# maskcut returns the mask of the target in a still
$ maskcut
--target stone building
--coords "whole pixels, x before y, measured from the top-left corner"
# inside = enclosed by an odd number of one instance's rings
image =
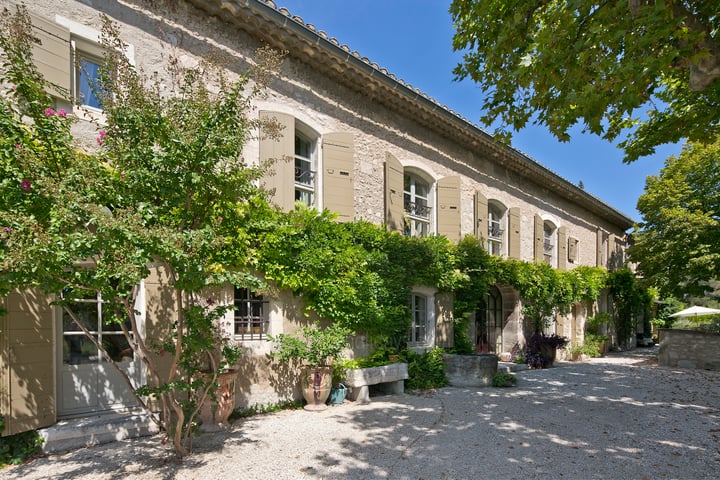
[[[298,201],[339,213],[339,221],[363,219],[409,235],[444,235],[455,242],[468,233],[483,238],[492,254],[529,261],[545,261],[559,269],[571,269],[579,265],[614,267],[624,262],[624,232],[633,225],[630,218],[513,148],[496,143],[489,134],[389,72],[268,0],[89,1],[46,0],[28,5],[40,43],[35,50],[38,66],[48,79],[71,90],[85,107],[57,103],[82,118],[85,112],[100,115],[93,97],[82,89],[99,57],[100,14],[105,14],[119,25],[122,37],[130,46],[126,54],[145,72],[160,72],[172,57],[189,67],[208,55],[224,57],[230,74],[243,72],[254,62],[256,49],[266,45],[288,52],[279,77],[271,83],[267,97],[254,104],[258,118],[273,118],[286,127],[282,140],[261,139],[248,143],[243,156],[250,162],[286,156],[295,162],[279,162],[263,182],[275,190],[274,203],[288,210]],[[60,419],[131,408],[134,401],[123,392],[124,387],[102,361],[70,362],[67,346],[77,334],[63,328],[62,314],[29,291],[5,298],[8,315],[0,319],[0,411],[6,416],[7,434],[54,424]],[[276,298],[262,298],[247,290],[228,288],[218,299],[241,307],[227,318],[245,352],[237,387],[237,405],[267,404],[298,395],[297,391],[278,391],[267,356],[272,348],[266,336],[295,330],[299,321],[287,306],[298,304],[289,291]],[[506,285],[494,285],[489,292],[478,292],[479,307],[470,330],[479,351],[506,352],[523,341],[524,329],[518,293]],[[419,285],[409,301],[424,313],[423,335],[409,338],[409,346],[420,351],[446,340],[448,333],[436,330],[437,323],[448,320],[452,299]],[[138,303],[149,336],[161,320],[159,294],[166,282],[159,273],[146,279]],[[584,320],[597,305],[578,305],[557,324],[558,333],[573,337],[581,333]],[[140,363],[130,358],[122,363],[136,382],[144,381]],[[77,70],[76,59],[92,68]],[[13,6],[13,0],[0,0],[2,7]]]

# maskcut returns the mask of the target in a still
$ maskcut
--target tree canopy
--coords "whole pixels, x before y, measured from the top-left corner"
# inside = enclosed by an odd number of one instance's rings
[[[633,236],[634,243],[629,250],[631,260],[638,263],[638,272],[665,295],[681,297],[686,294],[702,295],[707,290],[712,290],[711,281],[720,278],[720,140],[710,145],[690,144],[685,147],[679,157],[669,157],[659,175],[648,177],[643,195],[639,198],[637,207],[644,219]]]
[[[499,138],[510,139],[511,129],[519,130],[530,122],[546,126],[560,141],[568,141],[570,128],[581,123],[584,132],[590,132],[611,141],[624,137],[618,146],[624,150],[626,163],[653,153],[657,146],[682,140],[711,141],[720,131],[720,38],[718,2],[705,0],[652,2],[637,0],[613,2],[515,0],[454,0],[450,8],[456,31],[453,41],[454,50],[463,52],[463,61],[454,69],[457,79],[471,78],[486,92],[481,121],[487,126],[500,124],[496,131]]]

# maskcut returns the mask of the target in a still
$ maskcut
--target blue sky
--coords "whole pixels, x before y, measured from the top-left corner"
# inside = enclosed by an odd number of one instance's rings
[[[285,7],[294,15],[298,16],[359,53],[477,125],[481,116],[482,91],[471,81],[454,82],[452,71],[462,57],[452,50],[453,27],[448,9],[450,2],[442,0],[274,0],[278,8]],[[637,221],[641,219],[635,207],[638,199],[644,190],[646,176],[657,174],[668,156],[680,154],[680,145],[662,146],[654,156],[642,158],[629,165],[622,164],[622,152],[613,145],[595,136],[581,134],[579,129],[572,133],[571,142],[560,143],[544,127],[527,127],[513,135],[512,145],[572,183],[583,182],[585,190]]]

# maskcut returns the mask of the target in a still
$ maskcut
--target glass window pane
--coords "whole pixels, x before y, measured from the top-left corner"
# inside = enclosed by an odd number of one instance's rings
[[[73,365],[95,363],[98,361],[98,353],[97,349],[91,341],[83,334],[67,334],[63,336],[63,364]]]
[[[77,73],[78,82],[77,89],[78,100],[81,104],[95,108],[101,108],[100,99],[100,80],[99,75],[100,66],[98,62],[85,58],[81,58],[79,62],[79,67]]]

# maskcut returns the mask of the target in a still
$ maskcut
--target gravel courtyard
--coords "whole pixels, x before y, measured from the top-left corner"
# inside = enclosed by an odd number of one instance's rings
[[[620,353],[582,363],[561,362],[553,369],[519,371],[517,388],[445,388],[427,394],[374,397],[369,405],[344,404],[322,412],[288,411],[252,417],[235,423],[229,431],[204,435],[195,441],[195,455],[177,462],[159,436],[125,441],[36,459],[27,464],[0,470],[1,479],[175,479],[200,480],[241,479],[511,479],[700,479],[720,478],[720,372],[672,369],[656,366],[656,348]]]

